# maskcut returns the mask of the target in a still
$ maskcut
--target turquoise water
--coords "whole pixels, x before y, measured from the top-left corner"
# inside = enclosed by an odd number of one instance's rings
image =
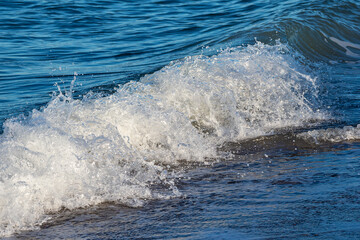
[[[360,83],[360,4],[356,1],[198,1],[194,2],[180,1],[29,1],[5,1],[0,7],[0,120],[2,126],[0,140],[0,237],[12,238],[165,239],[357,239],[360,235],[359,196]]]

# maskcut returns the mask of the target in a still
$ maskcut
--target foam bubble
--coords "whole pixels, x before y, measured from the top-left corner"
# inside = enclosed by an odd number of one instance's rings
[[[159,71],[144,77],[138,82],[131,82],[119,87],[116,93],[106,97],[95,97],[90,93],[81,100],[72,99],[71,94],[65,95],[61,93],[56,97],[41,111],[33,110],[29,117],[9,120],[4,125],[4,133],[0,138],[0,236],[6,236],[20,230],[36,228],[49,217],[49,213],[58,211],[62,208],[72,209],[109,201],[115,201],[132,206],[140,206],[145,199],[164,198],[179,194],[171,180],[179,173],[170,174],[165,170],[170,166],[177,166],[181,162],[196,162],[205,163],[218,156],[217,147],[223,143],[271,133],[278,128],[300,126],[311,121],[326,119],[326,115],[317,110],[317,91],[316,78],[310,75],[282,44],[271,46],[258,43],[252,46],[228,49],[214,56],[196,56],[173,62]],[[153,184],[167,184],[169,189],[164,192],[157,192],[151,189]]]
[[[331,128],[327,129],[315,130],[310,131],[299,134],[297,136],[305,140],[319,144],[329,142],[337,142],[350,141],[359,140],[360,138],[360,125],[359,123],[356,127],[348,126],[346,126],[342,128]]]

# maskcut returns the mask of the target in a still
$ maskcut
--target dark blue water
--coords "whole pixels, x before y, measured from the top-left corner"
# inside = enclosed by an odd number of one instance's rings
[[[360,239],[360,125],[360,3],[354,0],[334,1],[265,1],[142,1],[6,1],[0,5],[0,122],[2,126],[0,140],[0,237],[18,238],[161,239]]]

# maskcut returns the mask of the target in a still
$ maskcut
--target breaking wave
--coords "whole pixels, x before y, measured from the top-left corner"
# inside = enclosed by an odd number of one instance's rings
[[[274,133],[280,129],[306,126],[312,123],[328,119],[327,114],[319,108],[317,75],[309,72],[297,55],[288,50],[286,45],[278,43],[273,46],[258,43],[244,47],[226,49],[213,56],[194,56],[173,62],[159,71],[145,76],[137,82],[130,82],[119,87],[114,94],[102,98],[89,93],[80,100],[73,99],[71,92],[59,93],[43,110],[33,110],[28,117],[20,117],[4,122],[4,132],[0,138],[0,236],[8,236],[16,231],[37,228],[54,213],[62,209],[72,209],[112,201],[131,206],[140,206],[148,199],[166,198],[180,195],[172,181],[180,171],[177,166],[189,162],[207,163],[220,156],[217,147],[225,142],[241,140]],[[154,185],[164,185],[166,190],[155,190]]]

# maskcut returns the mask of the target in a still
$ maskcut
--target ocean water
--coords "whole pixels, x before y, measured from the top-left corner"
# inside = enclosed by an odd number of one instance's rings
[[[4,0],[0,8],[0,238],[10,239],[356,239],[360,237],[360,3],[356,0],[325,0],[311,1],[289,0],[184,1],[146,0],[141,2],[101,0],[87,1],[62,0],[56,1],[12,1]]]

